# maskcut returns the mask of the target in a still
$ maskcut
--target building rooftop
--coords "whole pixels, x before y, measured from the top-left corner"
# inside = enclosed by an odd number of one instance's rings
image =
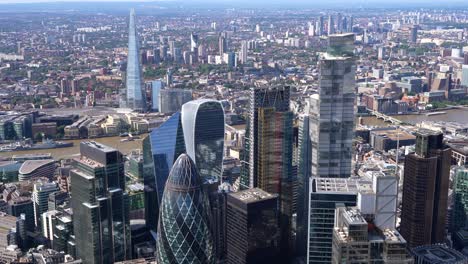
[[[382,231],[382,234],[387,244],[388,243],[406,243],[406,241],[400,233],[396,230],[388,229],[386,229]]]
[[[19,173],[24,175],[33,173],[36,170],[42,167],[55,163],[55,161],[53,160],[26,160],[20,168],[19,171]]]
[[[368,179],[348,178],[347,179],[343,178],[315,178],[312,182],[313,186],[313,190],[316,192],[339,193],[344,193],[355,194],[359,191],[372,190],[372,185],[371,187],[372,182]]]
[[[84,172],[80,170],[74,169],[73,169],[70,171],[88,180],[94,179],[94,176],[87,174]]]
[[[51,182],[39,181],[34,184],[34,189],[38,191],[39,192],[55,190],[58,190],[58,186],[56,182]]]
[[[429,245],[425,246],[422,246],[411,249],[413,255],[414,255],[419,263],[444,264],[460,264],[468,262],[468,258],[461,253],[444,245]]]
[[[451,149],[464,155],[468,155],[468,141],[464,142],[450,142],[446,144],[451,148]]]
[[[358,225],[367,225],[367,221],[364,218],[361,213],[357,208],[353,207],[346,207],[345,211],[344,209],[343,212],[343,217],[346,219],[349,224]]]
[[[112,152],[117,151],[117,150],[113,148],[103,144],[93,141],[85,141],[80,143],[83,145],[85,145],[94,148],[101,150],[99,151],[108,152]]]
[[[11,165],[18,164],[18,162],[16,161],[0,161],[0,167],[10,166]]]
[[[143,191],[144,189],[144,185],[141,183],[137,183],[139,182],[127,185],[127,189],[130,193],[139,192]]]
[[[74,160],[78,162],[86,165],[93,168],[103,167],[104,165],[99,162],[96,161],[83,156],[79,158],[74,158]]]
[[[50,153],[46,153],[48,154],[25,154],[13,155],[12,160],[30,160],[47,159],[52,159],[52,157]]]
[[[436,136],[441,134],[441,132],[437,131],[424,128],[420,128],[416,130],[416,134],[422,136]]]
[[[407,132],[400,129],[390,129],[388,130],[382,130],[372,131],[371,133],[382,136],[384,136],[390,139],[395,141],[399,139],[400,140],[409,140],[414,139],[415,141],[416,137],[415,136]]]
[[[250,189],[237,192],[233,193],[230,193],[231,196],[247,204],[250,203],[264,200],[268,200],[277,196],[272,194],[271,194],[262,190],[258,188],[252,188],[254,189]]]

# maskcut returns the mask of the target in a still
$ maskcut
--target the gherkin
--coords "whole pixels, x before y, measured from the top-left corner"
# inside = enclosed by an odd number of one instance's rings
[[[186,154],[182,154],[175,162],[172,168],[166,183],[161,205],[158,225],[157,252],[158,263],[163,264],[186,264],[210,264],[215,262],[212,234],[210,228],[210,214],[208,197],[204,192],[202,188],[202,180],[192,159]]]

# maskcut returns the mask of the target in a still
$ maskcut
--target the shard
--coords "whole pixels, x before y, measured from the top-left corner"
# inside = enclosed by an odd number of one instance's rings
[[[139,111],[141,112],[146,111],[146,99],[143,90],[144,86],[143,82],[142,71],[140,61],[138,36],[135,23],[136,17],[134,9],[132,9],[130,13],[129,26],[129,35],[128,50],[127,67],[126,90],[126,94],[121,96],[120,108],[129,108],[135,111]]]

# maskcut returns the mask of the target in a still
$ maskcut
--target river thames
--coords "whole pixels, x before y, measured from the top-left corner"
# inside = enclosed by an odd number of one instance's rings
[[[415,124],[419,123],[423,121],[438,121],[453,122],[457,122],[463,124],[468,124],[468,108],[461,108],[459,109],[440,110],[441,112],[445,112],[445,114],[427,116],[426,114],[397,115],[393,117],[410,124]],[[393,124],[387,123],[382,120],[377,118],[373,116],[369,116],[367,117],[363,117],[363,124],[371,126],[380,126],[384,125],[389,126]]]
[[[0,157],[8,158],[15,154],[40,153],[51,153],[54,159],[70,158],[79,155],[79,146],[80,142],[93,140],[117,149],[124,154],[129,154],[132,150],[141,149],[142,145],[142,140],[147,135],[140,135],[141,139],[127,142],[120,142],[121,137],[109,137],[92,139],[74,140],[68,140],[65,142],[74,142],[74,147],[42,150],[12,151],[14,152],[1,152]],[[416,115],[405,115],[393,116],[396,118],[408,123],[415,124],[424,121],[453,121],[468,125],[468,108],[464,108],[462,109],[457,109],[443,110],[444,114],[428,116],[424,114]],[[387,123],[382,120],[372,116],[362,117],[364,125],[375,126],[388,126],[393,124]]]
[[[80,142],[85,141],[95,141],[109,146],[117,149],[124,154],[129,154],[132,150],[141,149],[142,145],[142,139],[147,135],[140,135],[141,139],[125,142],[120,142],[120,140],[124,138],[120,137],[108,137],[91,139],[73,140],[61,140],[67,142],[74,142],[74,147],[62,148],[51,149],[35,150],[15,151],[9,152],[1,152],[0,157],[10,157],[14,155],[20,154],[43,153],[50,153],[54,159],[59,160],[59,159],[70,158],[79,155],[79,148]]]

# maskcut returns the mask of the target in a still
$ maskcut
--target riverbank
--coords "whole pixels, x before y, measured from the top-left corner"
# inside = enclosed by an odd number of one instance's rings
[[[60,159],[71,158],[79,155],[80,151],[80,143],[83,141],[95,141],[109,146],[119,150],[124,154],[129,154],[132,150],[141,149],[142,147],[142,141],[146,136],[146,134],[141,134],[139,139],[133,141],[121,142],[122,137],[117,136],[115,137],[104,137],[89,139],[62,140],[60,141],[67,142],[73,142],[73,147],[60,148],[36,150],[26,150],[6,152],[1,152],[0,157],[5,158],[9,158],[14,155],[29,154],[50,153],[54,159],[58,160]]]
[[[456,108],[444,109],[438,109],[433,111],[429,111],[421,113],[416,113],[400,115],[391,115],[395,118],[407,123],[415,125],[423,121],[431,121],[458,122],[462,124],[468,124],[468,107],[454,107]],[[378,119],[374,116],[362,116],[363,124],[370,126],[390,126],[393,124],[385,122],[381,119]],[[435,115],[425,115],[428,113],[433,113],[435,112],[446,112]]]

